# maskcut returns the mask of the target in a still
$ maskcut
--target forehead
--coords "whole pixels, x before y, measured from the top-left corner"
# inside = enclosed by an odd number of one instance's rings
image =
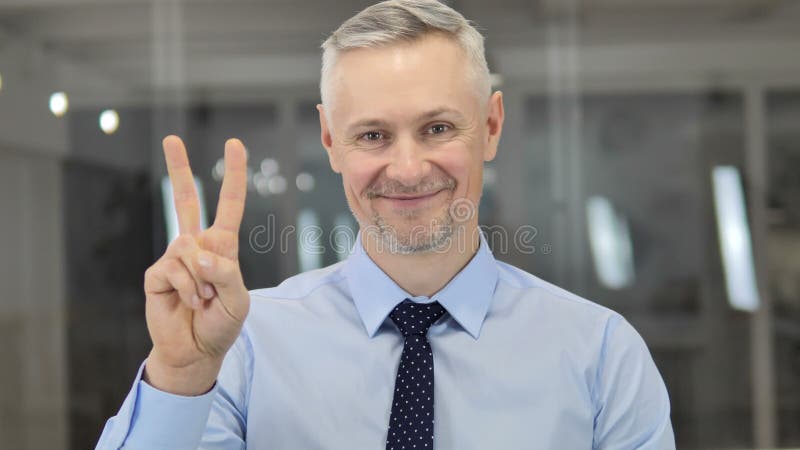
[[[461,111],[466,117],[477,104],[468,58],[460,45],[451,38],[437,34],[431,34],[416,40],[375,48],[363,48],[346,51],[340,55],[331,75],[332,111],[332,120],[341,124],[367,116],[375,116],[388,119],[399,119],[436,108],[446,107]]]

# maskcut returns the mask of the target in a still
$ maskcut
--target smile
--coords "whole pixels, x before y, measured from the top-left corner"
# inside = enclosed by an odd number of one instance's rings
[[[415,207],[421,205],[437,196],[439,194],[445,191],[445,188],[437,191],[423,194],[409,195],[402,195],[382,196],[380,197],[386,200],[394,207],[402,208]]]

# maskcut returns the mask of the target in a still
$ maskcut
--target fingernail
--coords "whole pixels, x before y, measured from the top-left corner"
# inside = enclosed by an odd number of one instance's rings
[[[193,296],[191,300],[192,306],[195,309],[199,308],[200,304],[200,298],[196,295],[198,294],[193,294]]]
[[[214,295],[214,291],[210,284],[205,284],[203,287],[203,294],[206,299],[211,299]]]
[[[212,263],[210,258],[206,255],[202,255],[198,257],[198,263],[202,266],[207,268],[211,267]]]

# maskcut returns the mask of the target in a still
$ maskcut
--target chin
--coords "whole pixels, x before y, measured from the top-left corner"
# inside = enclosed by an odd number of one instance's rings
[[[379,239],[392,253],[403,254],[416,254],[433,251],[440,251],[448,245],[453,232],[453,222],[446,208],[433,208],[420,211],[413,211],[413,216],[392,212],[388,214],[377,213],[373,215],[371,226]]]

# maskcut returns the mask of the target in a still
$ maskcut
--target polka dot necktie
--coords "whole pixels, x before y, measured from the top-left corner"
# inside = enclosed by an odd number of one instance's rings
[[[389,315],[403,334],[405,341],[397,374],[386,445],[386,450],[433,449],[434,430],[434,372],[432,351],[426,336],[430,326],[446,312],[438,302],[418,304],[405,299]]]

